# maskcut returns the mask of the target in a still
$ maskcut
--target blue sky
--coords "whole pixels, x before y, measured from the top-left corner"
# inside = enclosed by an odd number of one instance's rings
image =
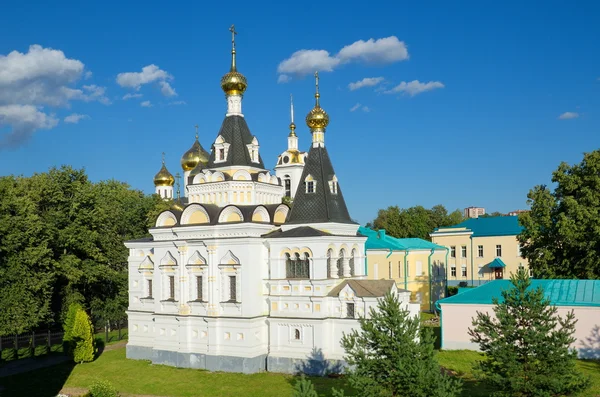
[[[60,7],[30,1],[4,5],[0,36],[0,175],[42,172],[61,163],[85,168],[93,180],[118,179],[151,194],[153,177],[160,167],[161,152],[167,152],[167,167],[174,173],[181,170],[178,159],[193,144],[195,123],[199,125],[201,143],[209,150],[222,121],[227,106],[218,81],[228,69],[230,57],[230,24],[236,24],[239,70],[246,75],[249,85],[242,108],[252,132],[258,137],[265,166],[273,167],[278,154],[285,149],[289,120],[289,95],[293,93],[301,148],[309,149],[310,135],[302,120],[313,105],[313,69],[321,69],[321,104],[331,117],[325,140],[352,216],[362,223],[372,220],[380,207],[444,204],[449,210],[474,205],[505,212],[526,207],[526,194],[535,184],[546,184],[560,162],[580,162],[583,152],[598,149],[600,132],[600,3],[556,1],[532,2],[345,2],[342,8],[336,3],[236,2],[188,5],[167,3],[137,5],[108,2],[62,2]],[[365,80],[373,85],[351,90],[349,84]]]

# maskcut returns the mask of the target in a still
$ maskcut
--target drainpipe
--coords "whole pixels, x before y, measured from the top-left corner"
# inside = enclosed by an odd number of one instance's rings
[[[407,249],[405,250],[404,263],[404,289],[407,290],[408,290],[407,285],[408,282],[407,277],[407,272],[408,268],[407,259],[409,253],[409,249]]]
[[[474,268],[473,255],[473,237],[472,233],[470,237],[471,253],[471,286],[474,286],[474,276],[473,272]]]
[[[444,247],[444,248],[446,251],[444,268],[445,286],[445,297],[447,297],[448,293],[448,286],[447,282],[448,274],[447,276],[448,261],[449,249],[448,247]]]
[[[433,309],[432,284],[432,271],[431,258],[433,255],[435,251],[432,247],[430,255],[428,257],[428,265],[429,285],[429,311],[433,313]]]

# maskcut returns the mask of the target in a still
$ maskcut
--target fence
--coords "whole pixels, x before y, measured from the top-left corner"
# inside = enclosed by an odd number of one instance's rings
[[[64,332],[61,330],[45,330],[20,335],[0,336],[0,363],[4,361],[8,361],[56,353],[63,353],[63,347],[62,345]],[[113,328],[103,327],[94,329],[96,341],[100,340],[102,344],[106,344],[124,339],[128,336],[127,321],[122,321],[114,324]]]

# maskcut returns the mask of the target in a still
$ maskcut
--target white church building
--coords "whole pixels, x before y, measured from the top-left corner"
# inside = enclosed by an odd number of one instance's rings
[[[242,112],[242,98],[247,86],[246,77],[237,71],[235,40],[233,44],[231,69],[220,81],[227,99],[227,112],[209,154],[197,140],[182,159],[185,198],[177,200],[173,208],[160,214],[149,238],[126,242],[129,251],[129,338],[126,357],[180,367],[251,373],[262,371],[287,372],[305,371],[319,374],[338,369],[345,355],[340,343],[343,333],[359,327],[358,318],[365,315],[387,291],[398,294],[403,302],[408,302],[410,292],[398,289],[392,280],[365,280],[365,237],[357,233],[359,225],[351,219],[325,145],[325,131],[330,119],[319,103],[318,78],[316,74],[316,103],[305,119],[313,138],[308,152],[300,152],[292,115],[287,149],[278,158],[274,173],[264,167],[258,138],[252,135]],[[174,178],[167,169],[163,160],[163,166],[155,178],[156,193],[167,199],[174,199]],[[419,305],[403,303],[415,315]],[[283,203],[284,195],[294,199],[291,207]]]

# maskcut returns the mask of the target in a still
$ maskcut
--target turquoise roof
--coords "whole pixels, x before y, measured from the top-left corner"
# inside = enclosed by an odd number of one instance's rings
[[[378,249],[389,250],[429,250],[435,249],[436,250],[446,250],[446,247],[441,246],[419,238],[397,238],[387,235],[383,229],[378,231],[366,227],[360,226],[358,232],[367,237],[366,246],[366,250],[374,250]]]
[[[452,232],[452,229],[461,228],[466,228],[473,232],[473,237],[497,236],[514,235],[519,235],[523,228],[519,223],[517,216],[499,216],[497,217],[488,217],[470,218],[456,225],[452,226],[438,228],[434,229],[434,233]]]
[[[546,297],[552,305],[559,306],[593,306],[600,307],[600,280],[544,280],[532,279],[530,288],[542,287]],[[443,304],[492,304],[492,298],[497,297],[502,302],[501,291],[509,289],[512,287],[510,280],[495,280],[466,291],[460,294],[439,300],[435,303],[437,307],[438,303],[443,308]]]
[[[499,258],[495,258],[493,261],[486,265],[490,268],[505,268],[506,266],[504,262]]]

